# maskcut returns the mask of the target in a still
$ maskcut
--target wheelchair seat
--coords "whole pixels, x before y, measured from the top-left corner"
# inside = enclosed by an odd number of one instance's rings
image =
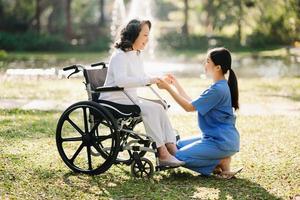
[[[113,116],[118,119],[118,118],[139,117],[141,112],[140,108],[136,105],[131,105],[119,104],[114,102],[98,99],[101,90],[97,90],[97,88],[103,86],[104,84],[107,72],[107,66],[106,68],[104,64],[104,67],[100,69],[98,68],[93,68],[85,69],[84,71],[84,75],[86,80],[87,81],[85,82],[90,84],[91,88],[92,101],[98,103],[108,109]],[[102,92],[106,90],[110,91],[111,88],[103,88]]]
[[[95,101],[109,110],[115,118],[122,118],[135,117],[139,117],[141,112],[139,106],[135,105],[130,105],[120,104],[113,102],[99,99],[95,100]]]

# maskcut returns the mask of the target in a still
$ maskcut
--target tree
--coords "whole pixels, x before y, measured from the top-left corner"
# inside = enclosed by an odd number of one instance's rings
[[[104,9],[105,4],[104,0],[99,0],[99,12],[100,10],[99,25],[101,26],[105,26],[106,24],[105,14]]]
[[[36,3],[35,8],[36,6],[34,21],[33,25],[34,25],[37,32],[40,33],[41,25],[40,21],[41,9],[41,0],[36,0]]]
[[[66,23],[65,34],[66,38],[70,40],[71,38],[72,40],[72,27],[71,12],[71,8],[72,0],[66,0],[65,12],[66,14]]]
[[[189,13],[189,7],[188,0],[184,0],[184,23],[182,27],[182,32],[186,39],[187,37],[188,39],[189,33],[188,27]]]

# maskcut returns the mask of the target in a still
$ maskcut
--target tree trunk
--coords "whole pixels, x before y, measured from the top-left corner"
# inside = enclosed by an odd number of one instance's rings
[[[100,13],[99,24],[101,26],[105,26],[106,24],[105,18],[105,14],[104,10],[105,2],[104,0],[99,0],[99,6],[100,10],[99,8]]]
[[[41,0],[36,0],[36,6],[35,21],[35,28],[38,33],[40,33],[41,27],[40,19],[41,11]]]
[[[2,0],[0,0],[0,20],[1,18],[0,23],[0,30],[2,30],[2,28],[4,25],[3,26],[4,23],[4,19],[5,21],[4,16],[4,11],[3,4]]]
[[[48,32],[52,34],[61,35],[61,34],[64,35],[65,34],[66,24],[66,15],[65,11],[66,1],[58,0],[51,0],[53,1],[49,1],[52,8],[53,8],[48,18],[48,25],[47,23]]]
[[[242,27],[243,11],[242,0],[238,0],[238,7],[239,11],[238,12],[239,16],[237,22],[238,29],[237,31],[238,39],[241,46],[242,44]]]
[[[188,0],[184,0],[184,23],[182,27],[182,32],[184,36],[184,37],[188,38],[189,34],[188,26],[189,12],[189,7]]]
[[[72,40],[72,27],[71,12],[71,8],[72,0],[66,0],[66,5],[65,9],[66,15],[66,25],[65,34],[66,38],[70,40],[71,38]]]
[[[206,12],[205,25],[206,29],[206,33],[207,37],[209,37],[213,35],[214,28],[213,21],[212,17],[210,13],[213,13],[213,7],[212,3],[214,3],[210,0],[206,0],[205,2],[206,6],[205,8]]]

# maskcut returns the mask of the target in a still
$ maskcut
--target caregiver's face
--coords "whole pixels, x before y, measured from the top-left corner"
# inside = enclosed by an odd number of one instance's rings
[[[140,32],[139,35],[135,41],[133,45],[133,49],[136,50],[143,50],[148,42],[149,38],[149,34],[150,30],[148,24],[144,24],[144,26],[143,24]]]
[[[211,77],[213,75],[214,71],[215,65],[209,56],[207,56],[205,64],[205,71],[206,75]]]

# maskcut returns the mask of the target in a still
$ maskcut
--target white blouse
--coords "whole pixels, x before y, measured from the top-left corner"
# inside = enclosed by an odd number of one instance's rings
[[[104,86],[110,87],[114,86],[123,87],[128,94],[134,98],[137,98],[137,88],[146,85],[150,83],[151,77],[146,74],[144,70],[144,67],[141,56],[137,51],[133,51],[125,52],[119,49],[115,50],[110,59],[106,78]],[[99,99],[111,101],[116,101],[129,100],[127,96],[122,92],[105,92],[100,95]]]

